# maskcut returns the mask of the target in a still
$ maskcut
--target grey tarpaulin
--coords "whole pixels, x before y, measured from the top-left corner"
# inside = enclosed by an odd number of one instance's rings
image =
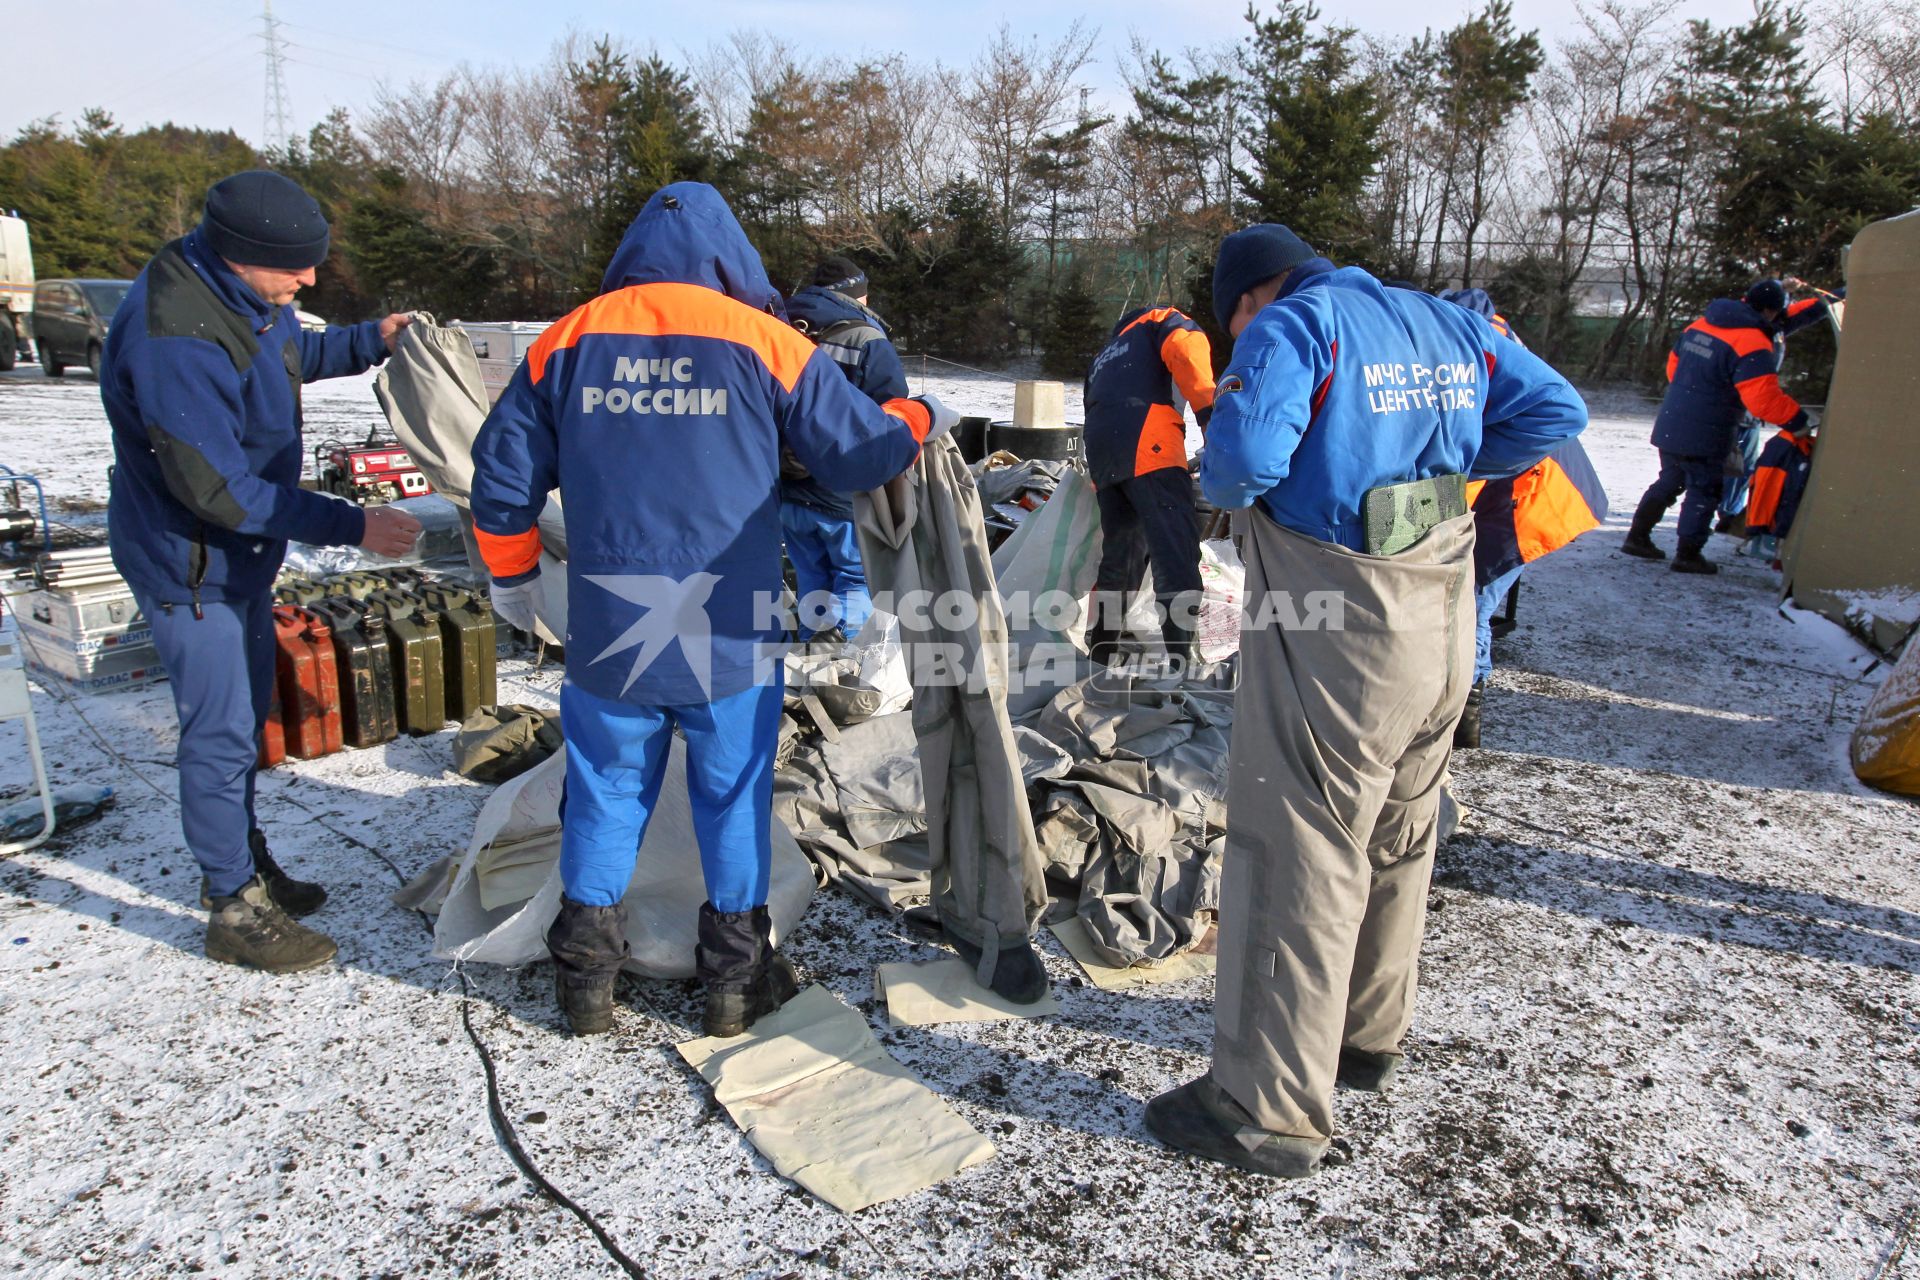
[[[474,539],[468,501],[472,478],[471,446],[489,412],[489,401],[470,339],[463,331],[438,326],[431,315],[416,312],[411,323],[401,334],[396,351],[375,379],[375,394],[391,427],[433,489],[459,506],[470,564],[479,581],[488,576]],[[542,558],[540,618],[548,643],[564,643],[566,628],[565,575],[556,569],[567,557],[564,520],[559,501],[551,496],[538,521],[542,542],[548,554]]]
[[[926,592],[929,601],[971,599],[970,618],[939,608],[897,609],[914,692],[912,720],[922,766],[935,906],[945,929],[983,948],[979,980],[989,982],[998,950],[1027,942],[1047,904],[1042,868],[1007,706],[1005,620],[989,557],[979,500],[972,477],[952,440],[930,441],[912,468],[885,488],[856,498],[856,522],[870,587],[904,601],[908,593]],[[954,669],[964,673],[961,679],[942,678]]]
[[[1439,525],[1412,547],[1391,558],[1369,556],[1285,530],[1256,506],[1246,520],[1247,599],[1266,600],[1269,592],[1334,591],[1342,602],[1338,625],[1248,630],[1243,637],[1229,788],[1232,815],[1221,895],[1213,1078],[1264,1130],[1323,1143],[1331,1137],[1331,1100],[1341,1045],[1372,1053],[1398,1053],[1411,1016],[1440,802],[1453,732],[1473,676],[1472,519],[1467,515]]]

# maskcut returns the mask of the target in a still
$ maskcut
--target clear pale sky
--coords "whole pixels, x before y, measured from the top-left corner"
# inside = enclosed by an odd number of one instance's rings
[[[1019,36],[1057,37],[1079,15],[1100,29],[1092,66],[1084,78],[1103,99],[1119,98],[1118,65],[1133,32],[1168,52],[1242,36],[1245,0],[1103,0],[1099,4],[1036,0],[1017,5],[860,0],[627,0],[554,0],[536,3],[475,0],[457,4],[379,0],[276,0],[288,43],[287,93],[292,125],[302,132],[336,104],[359,111],[382,80],[400,87],[415,79],[432,79],[459,64],[528,65],[542,61],[552,43],[572,28],[590,36],[608,31],[673,58],[744,27],[772,30],[812,52],[853,56],[904,53],[915,59],[965,64],[1004,18]],[[255,142],[262,134],[264,87],[260,0],[82,0],[77,4],[23,4],[5,20],[8,72],[0,103],[0,139],[10,138],[27,122],[53,114],[70,123],[88,106],[106,106],[128,128],[164,121],[232,130]],[[1322,11],[1369,32],[1404,34],[1451,25],[1472,8],[1469,0],[1334,0]],[[1552,41],[1575,30],[1574,5],[1566,0],[1514,0],[1516,21]],[[1751,14],[1751,0],[1675,0],[1673,15],[1739,23]]]

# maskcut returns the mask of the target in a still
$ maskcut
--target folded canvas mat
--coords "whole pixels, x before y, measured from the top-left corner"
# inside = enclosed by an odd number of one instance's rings
[[[518,966],[548,956],[544,933],[558,912],[562,887],[558,867],[560,840],[559,804],[566,759],[563,751],[497,788],[480,813],[468,848],[458,862],[443,858],[393,897],[400,906],[432,911],[439,897],[434,952],[438,957]],[[631,971],[656,979],[693,976],[698,909],[707,898],[687,793],[683,742],[675,739],[659,797],[625,899]],[[772,857],[769,907],[776,937],[787,935],[804,912],[816,887],[812,866],[778,818],[771,823]]]
[[[930,961],[886,964],[876,967],[875,996],[887,1005],[891,1025],[897,1027],[968,1021],[990,1021],[1034,1017],[1059,1012],[1059,1004],[1050,992],[1035,1004],[1017,1005],[977,983],[971,969],[959,958],[950,956]]]
[[[1216,956],[1194,950],[1182,952],[1158,963],[1114,967],[1105,962],[1084,920],[1077,916],[1071,916],[1048,925],[1056,938],[1076,961],[1098,989],[1119,991],[1174,982],[1216,971]]]
[[[878,1045],[864,1018],[816,984],[738,1037],[697,1039],[676,1046],[682,1057],[714,1087],[716,1097],[756,1149],[783,1175],[845,1213],[928,1188],[996,1154],[993,1145]]]

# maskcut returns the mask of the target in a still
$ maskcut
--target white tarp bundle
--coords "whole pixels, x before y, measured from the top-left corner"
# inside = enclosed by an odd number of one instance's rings
[[[482,808],[467,850],[460,860],[444,859],[395,896],[400,905],[431,910],[439,898],[434,955],[445,958],[517,965],[547,957],[544,934],[557,914],[562,889],[558,865],[560,841],[559,805],[566,760],[564,751],[498,788]],[[625,900],[631,971],[653,978],[682,978],[694,975],[697,913],[706,896],[685,781],[684,746],[677,738]],[[805,911],[815,887],[812,866],[778,818],[772,820],[772,863],[769,905],[776,937],[784,937]]]

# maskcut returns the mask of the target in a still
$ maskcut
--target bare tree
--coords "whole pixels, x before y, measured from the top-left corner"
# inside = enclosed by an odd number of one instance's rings
[[[1018,42],[1004,22],[964,75],[956,105],[960,130],[971,147],[974,172],[994,196],[1003,233],[1011,239],[1024,229],[1032,213],[1032,181],[1024,171],[1023,162],[1041,137],[1071,123],[1078,100],[1076,77],[1089,62],[1098,31],[1078,19],[1051,45]]]

